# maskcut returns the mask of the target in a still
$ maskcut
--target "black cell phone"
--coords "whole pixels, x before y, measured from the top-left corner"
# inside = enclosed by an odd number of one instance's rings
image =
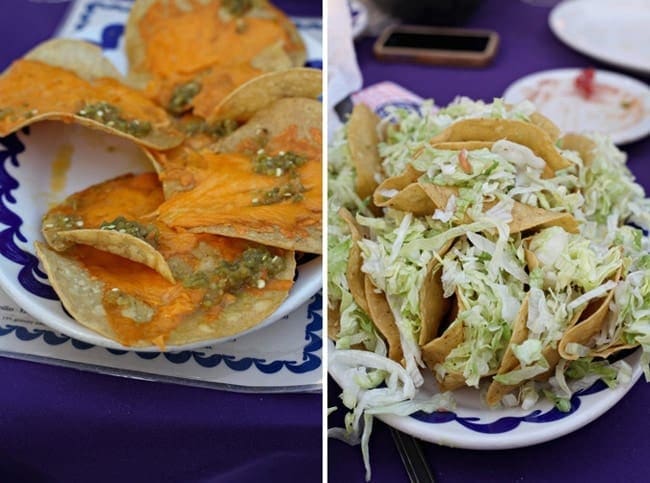
[[[395,25],[385,29],[374,44],[374,54],[381,60],[392,60],[409,61],[443,65],[454,65],[478,67],[487,65],[493,58],[496,52],[500,38],[496,32],[488,30],[449,28],[409,25]]]

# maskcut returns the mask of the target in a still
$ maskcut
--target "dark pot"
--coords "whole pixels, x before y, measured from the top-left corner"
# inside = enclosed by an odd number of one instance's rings
[[[405,23],[409,23],[421,25],[452,26],[458,26],[463,24],[475,10],[479,4],[481,0],[373,0],[377,5],[392,16],[400,19]]]

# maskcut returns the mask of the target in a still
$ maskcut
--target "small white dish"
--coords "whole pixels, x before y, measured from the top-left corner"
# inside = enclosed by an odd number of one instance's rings
[[[587,96],[575,86],[575,79],[585,71],[578,69],[557,69],[532,74],[517,80],[507,88],[503,96],[504,100],[509,103],[516,103],[526,100],[532,101],[540,112],[551,119],[564,132],[599,132],[609,135],[613,142],[620,145],[641,139],[650,133],[650,89],[645,83],[621,74],[596,69],[593,83],[595,92]]]
[[[650,74],[650,28],[650,4],[645,0],[574,0],[563,2],[554,7],[549,16],[549,25],[554,34],[563,42],[577,51],[610,64]]]

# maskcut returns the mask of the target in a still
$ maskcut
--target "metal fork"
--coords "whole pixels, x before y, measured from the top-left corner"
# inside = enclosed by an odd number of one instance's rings
[[[413,437],[397,430],[391,427],[390,430],[391,434],[411,483],[435,483],[434,479],[428,464],[422,452],[419,442]]]

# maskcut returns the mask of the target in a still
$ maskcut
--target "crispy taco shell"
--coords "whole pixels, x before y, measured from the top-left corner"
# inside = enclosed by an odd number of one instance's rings
[[[419,346],[424,346],[437,336],[441,325],[448,314],[451,304],[451,300],[443,295],[444,292],[441,280],[442,270],[437,258],[433,258],[429,263],[427,267],[427,273],[419,290],[419,306],[421,322],[421,328],[418,341]],[[453,240],[449,240],[438,252],[438,256],[442,257],[449,249],[453,245]]]
[[[455,122],[442,132],[431,140],[431,144],[436,144],[441,142],[490,141],[497,141],[501,139],[507,139],[513,142],[529,147],[536,155],[545,160],[548,166],[554,171],[570,167],[569,161],[562,157],[556,148],[552,139],[545,130],[532,123],[522,121],[503,119],[489,119],[475,118],[465,119]]]
[[[594,141],[583,135],[572,133],[567,133],[560,140],[561,147],[568,150],[577,151],[583,161],[585,166],[589,167],[592,163],[594,158],[594,152],[596,145]]]
[[[455,390],[465,385],[465,379],[464,374],[448,372],[442,377],[435,370],[436,365],[443,363],[452,350],[463,342],[464,338],[464,327],[462,322],[457,317],[458,313],[465,309],[461,297],[458,292],[450,299],[451,311],[445,319],[451,322],[442,333],[421,347],[422,354],[422,358],[428,368],[432,371],[435,376],[441,391]]]
[[[388,356],[392,361],[401,362],[403,358],[403,354],[400,339],[399,330],[396,324],[394,316],[384,293],[376,288],[368,276],[363,276],[364,280],[365,300],[368,307],[368,312],[374,324],[386,342],[388,347]]]
[[[356,221],[352,214],[345,208],[339,209],[339,215],[347,224],[350,232],[352,241],[348,257],[346,276],[350,292],[355,302],[364,312],[369,313],[368,303],[366,299],[366,275],[361,271],[363,260],[361,250],[358,242],[364,238],[363,229]]]
[[[349,119],[347,137],[351,160],[356,172],[355,191],[362,200],[371,196],[378,184],[376,178],[381,171],[381,160],[377,146],[380,140],[376,129],[380,118],[369,108],[363,104],[356,104]]]
[[[608,292],[606,296],[590,301],[585,308],[580,318],[572,326],[568,327],[558,345],[558,350],[563,359],[574,360],[579,359],[578,355],[567,352],[567,345],[571,343],[575,343],[587,346],[592,338],[599,333],[601,329],[609,311],[609,306],[614,294],[614,288]],[[613,281],[618,282],[622,275],[622,265],[611,278]],[[604,350],[600,354],[606,354]]]

